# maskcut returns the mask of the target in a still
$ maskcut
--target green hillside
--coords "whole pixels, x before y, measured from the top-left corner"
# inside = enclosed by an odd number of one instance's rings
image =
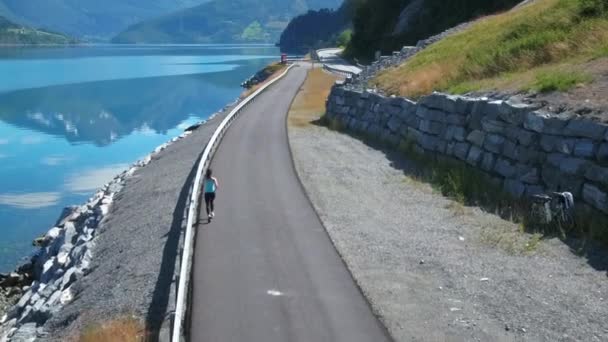
[[[341,0],[299,0],[295,1],[271,0],[215,0],[196,7],[184,10],[134,25],[118,35],[112,41],[117,43],[275,43],[283,30],[292,18],[311,9],[317,9],[323,7],[336,8]]]
[[[305,51],[311,48],[319,48],[347,44],[346,55],[351,58],[355,58],[365,62],[370,62],[377,50],[387,54],[400,50],[405,45],[415,45],[418,41],[480,16],[511,8],[523,0],[477,0],[455,1],[433,0],[344,0],[342,7],[336,11],[313,11],[293,19],[281,36],[280,45],[284,51]]]
[[[0,17],[0,45],[15,44],[41,45],[44,44],[68,44],[75,43],[75,40],[61,34],[35,29],[29,27],[18,25],[10,21],[3,17]]]
[[[0,0],[0,15],[18,23],[65,33],[75,37],[110,38],[132,24],[178,10],[198,5],[209,0],[75,0]]]
[[[399,67],[387,70],[372,82],[389,93],[415,97],[439,90],[457,93],[490,90],[524,91],[528,90],[547,91],[564,91],[581,84],[594,82],[594,78],[608,73],[608,0],[536,0],[530,4],[505,13],[481,19],[463,32],[449,37],[427,48]],[[604,91],[598,88],[598,97]]]
[[[279,41],[279,45],[282,51],[302,53],[312,49],[318,49],[328,47],[343,46],[349,43],[352,31],[350,30],[353,17],[357,8],[364,0],[345,0],[338,10],[323,9],[316,11],[312,10],[293,19],[282,33]]]
[[[523,0],[476,0],[456,1],[434,0],[365,0],[358,8],[353,20],[354,34],[346,53],[349,57],[356,57],[364,61],[369,61],[373,58],[375,51],[382,51],[385,55],[399,50],[405,45],[415,45],[418,41],[429,37],[459,24],[484,15],[506,10],[521,2]],[[404,10],[413,11],[411,18],[401,29],[397,30],[399,22]],[[416,6],[407,7],[412,4]]]

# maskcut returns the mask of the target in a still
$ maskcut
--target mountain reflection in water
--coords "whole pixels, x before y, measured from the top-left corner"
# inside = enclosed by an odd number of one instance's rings
[[[7,272],[32,250],[31,241],[50,229],[63,207],[84,202],[99,187],[161,144],[182,133],[186,127],[209,116],[237,98],[242,91],[240,83],[270,62],[278,56],[278,50],[273,47],[215,46],[147,46],[62,48],[0,48],[0,272]]]
[[[0,94],[0,120],[16,126],[57,136],[62,136],[72,143],[93,143],[98,146],[106,146],[119,139],[136,131],[165,134],[189,117],[204,115],[207,108],[217,109],[225,105],[226,91],[234,92],[235,84],[247,77],[249,68],[240,67],[233,71],[206,74],[95,82],[24,90]],[[251,60],[242,62],[254,64]]]

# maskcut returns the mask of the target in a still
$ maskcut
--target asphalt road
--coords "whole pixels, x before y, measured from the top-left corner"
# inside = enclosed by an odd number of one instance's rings
[[[348,73],[357,74],[361,73],[362,69],[349,63],[340,56],[343,50],[344,49],[338,48],[334,48],[330,49],[325,49],[317,50],[317,54],[322,64],[323,64],[333,69]]]
[[[375,317],[332,244],[326,232],[297,179],[288,145],[286,126],[286,114],[294,97],[306,76],[306,67],[297,67],[243,112],[226,135],[212,163],[213,170],[220,183],[216,206],[216,219],[210,224],[206,224],[206,219],[198,225],[193,278],[193,292],[189,340],[205,342],[276,342],[295,341],[308,342],[371,341],[376,342],[389,340],[384,328]]]

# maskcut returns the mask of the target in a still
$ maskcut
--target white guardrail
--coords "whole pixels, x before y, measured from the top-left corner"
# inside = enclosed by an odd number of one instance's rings
[[[199,192],[202,177],[208,166],[220,142],[233,120],[237,117],[241,110],[256,98],[256,97],[285,76],[296,64],[292,64],[279,76],[263,86],[237,105],[226,117],[220,124],[212,136],[207,145],[200,160],[193,185],[187,220],[186,233],[184,241],[184,247],[182,255],[177,296],[177,301],[173,325],[172,342],[180,342],[185,340],[184,331],[189,296],[191,272],[192,266],[195,234],[194,227],[194,221],[198,214],[198,206]]]
[[[343,76],[347,78],[351,78],[357,75],[357,74],[352,72],[336,68],[334,68],[326,64],[323,64],[323,69],[331,73],[337,74]]]

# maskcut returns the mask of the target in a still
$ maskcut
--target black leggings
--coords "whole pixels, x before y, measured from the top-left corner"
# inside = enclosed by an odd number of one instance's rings
[[[206,210],[208,215],[212,212],[214,211],[214,202],[216,195],[215,193],[205,193],[204,196],[206,206]]]

